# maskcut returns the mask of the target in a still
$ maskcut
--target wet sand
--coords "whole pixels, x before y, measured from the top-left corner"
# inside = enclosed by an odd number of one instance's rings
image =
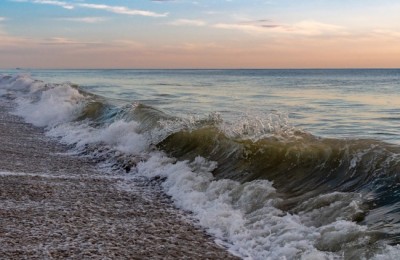
[[[169,200],[160,190],[159,186],[144,179],[128,179],[121,175],[107,175],[96,169],[96,165],[88,159],[78,157],[68,154],[68,148],[46,137],[43,130],[25,123],[19,118],[7,113],[13,104],[0,100],[0,259],[58,259],[62,258],[81,259],[237,259],[215,243],[213,239],[192,223],[188,215],[174,208]]]

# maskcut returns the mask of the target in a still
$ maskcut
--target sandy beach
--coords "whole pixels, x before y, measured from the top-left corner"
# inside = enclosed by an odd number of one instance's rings
[[[2,259],[58,259],[62,258],[79,259],[89,258],[98,259],[236,259],[223,248],[217,245],[211,237],[191,223],[190,217],[173,207],[171,202],[160,190],[159,186],[143,179],[128,179],[122,176],[102,174],[90,160],[68,154],[68,148],[45,136],[43,129],[37,128],[25,123],[19,118],[9,114],[12,104],[0,100],[0,254]]]

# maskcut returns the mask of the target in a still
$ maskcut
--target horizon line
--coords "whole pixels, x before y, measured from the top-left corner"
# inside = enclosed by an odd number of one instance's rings
[[[319,67],[289,68],[280,67],[274,68],[215,68],[211,68],[213,67],[207,68],[111,68],[105,67],[93,68],[26,68],[22,67],[4,68],[0,68],[0,70],[22,70],[20,71],[27,70],[377,70],[381,70],[400,69],[400,65],[399,67],[342,67]]]

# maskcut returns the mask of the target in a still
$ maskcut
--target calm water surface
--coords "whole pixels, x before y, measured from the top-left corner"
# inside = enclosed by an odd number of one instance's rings
[[[193,116],[205,117],[211,113],[218,112],[225,121],[234,122],[241,118],[266,118],[272,114],[288,116],[288,123],[320,137],[351,138],[370,138],[400,144],[400,70],[396,69],[377,70],[373,69],[362,70],[349,69],[347,70],[40,70],[22,71],[46,82],[71,82],[91,92],[110,98],[117,99],[123,102],[137,102],[155,107],[167,113],[182,117]]]

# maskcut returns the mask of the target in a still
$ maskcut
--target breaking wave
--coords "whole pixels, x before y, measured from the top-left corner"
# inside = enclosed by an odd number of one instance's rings
[[[276,112],[265,115],[249,114],[229,124],[216,112],[203,118],[190,116],[181,118],[133,101],[113,100],[91,94],[71,84],[51,84],[36,80],[27,75],[0,75],[0,96],[14,100],[17,105],[13,113],[20,116],[33,125],[46,128],[47,134],[73,146],[77,153],[83,156],[90,156],[112,171],[123,171],[130,175],[139,175],[163,180],[161,185],[178,207],[191,212],[201,225],[232,252],[244,258],[255,259],[394,259],[399,258],[400,210],[399,176],[400,170],[400,146],[370,139],[337,139],[316,137],[291,125],[287,114]]]

